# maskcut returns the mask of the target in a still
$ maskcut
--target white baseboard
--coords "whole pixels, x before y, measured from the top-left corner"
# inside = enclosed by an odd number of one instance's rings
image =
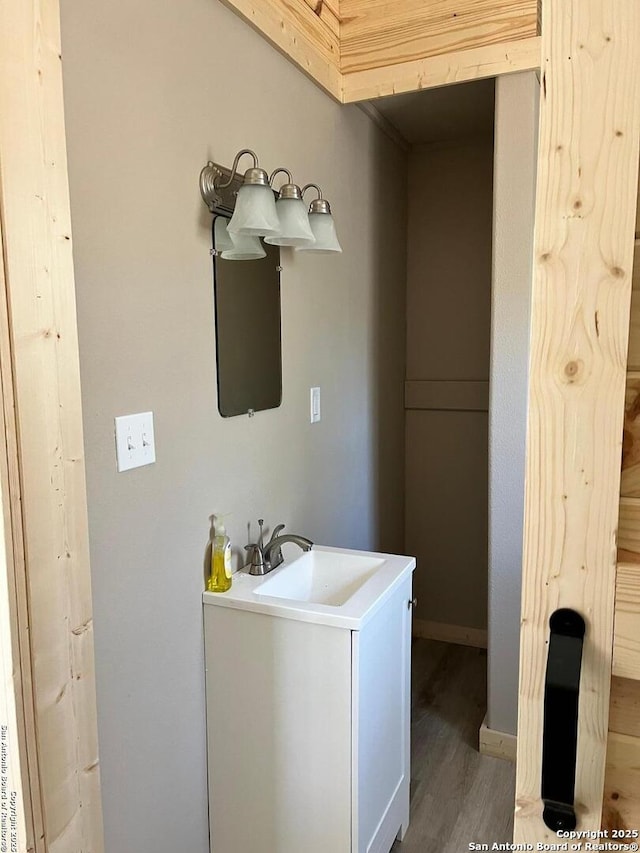
[[[414,618],[412,630],[413,636],[445,642],[482,648],[487,648],[487,631],[483,629],[453,625]]]
[[[515,762],[517,750],[517,737],[514,735],[490,729],[486,724],[486,716],[479,730],[479,750],[481,754],[488,755],[510,761]]]

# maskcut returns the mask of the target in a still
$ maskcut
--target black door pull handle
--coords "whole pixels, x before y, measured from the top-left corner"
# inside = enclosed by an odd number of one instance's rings
[[[585,623],[582,616],[572,609],[564,608],[554,611],[549,620],[550,634],[545,683],[541,798],[544,804],[543,819],[546,826],[555,831],[575,829],[577,824],[574,804],[577,744],[579,691]]]

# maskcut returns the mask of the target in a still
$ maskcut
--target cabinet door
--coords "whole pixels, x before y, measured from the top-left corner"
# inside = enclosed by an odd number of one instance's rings
[[[350,808],[351,776],[351,639],[349,630],[211,605],[204,608],[211,853],[349,853],[351,841]]]
[[[403,836],[409,821],[410,733],[411,577],[409,577],[361,631],[352,633],[353,669],[353,851],[359,853],[387,853],[397,835]]]

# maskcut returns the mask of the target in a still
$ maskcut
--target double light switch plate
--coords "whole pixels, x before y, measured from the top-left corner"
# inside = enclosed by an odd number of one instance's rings
[[[119,472],[150,464],[156,462],[153,420],[153,412],[145,412],[115,418],[115,427],[117,466]]]

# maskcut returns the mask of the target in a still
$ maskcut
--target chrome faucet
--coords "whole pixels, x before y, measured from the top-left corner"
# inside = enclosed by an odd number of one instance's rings
[[[291,542],[296,544],[305,552],[311,550],[314,543],[305,537],[294,534],[279,535],[285,524],[278,524],[273,531],[269,542],[265,545],[263,541],[263,519],[259,519],[260,535],[257,543],[244,546],[250,554],[249,567],[249,575],[265,575],[280,565],[283,561],[281,546],[286,543]]]

